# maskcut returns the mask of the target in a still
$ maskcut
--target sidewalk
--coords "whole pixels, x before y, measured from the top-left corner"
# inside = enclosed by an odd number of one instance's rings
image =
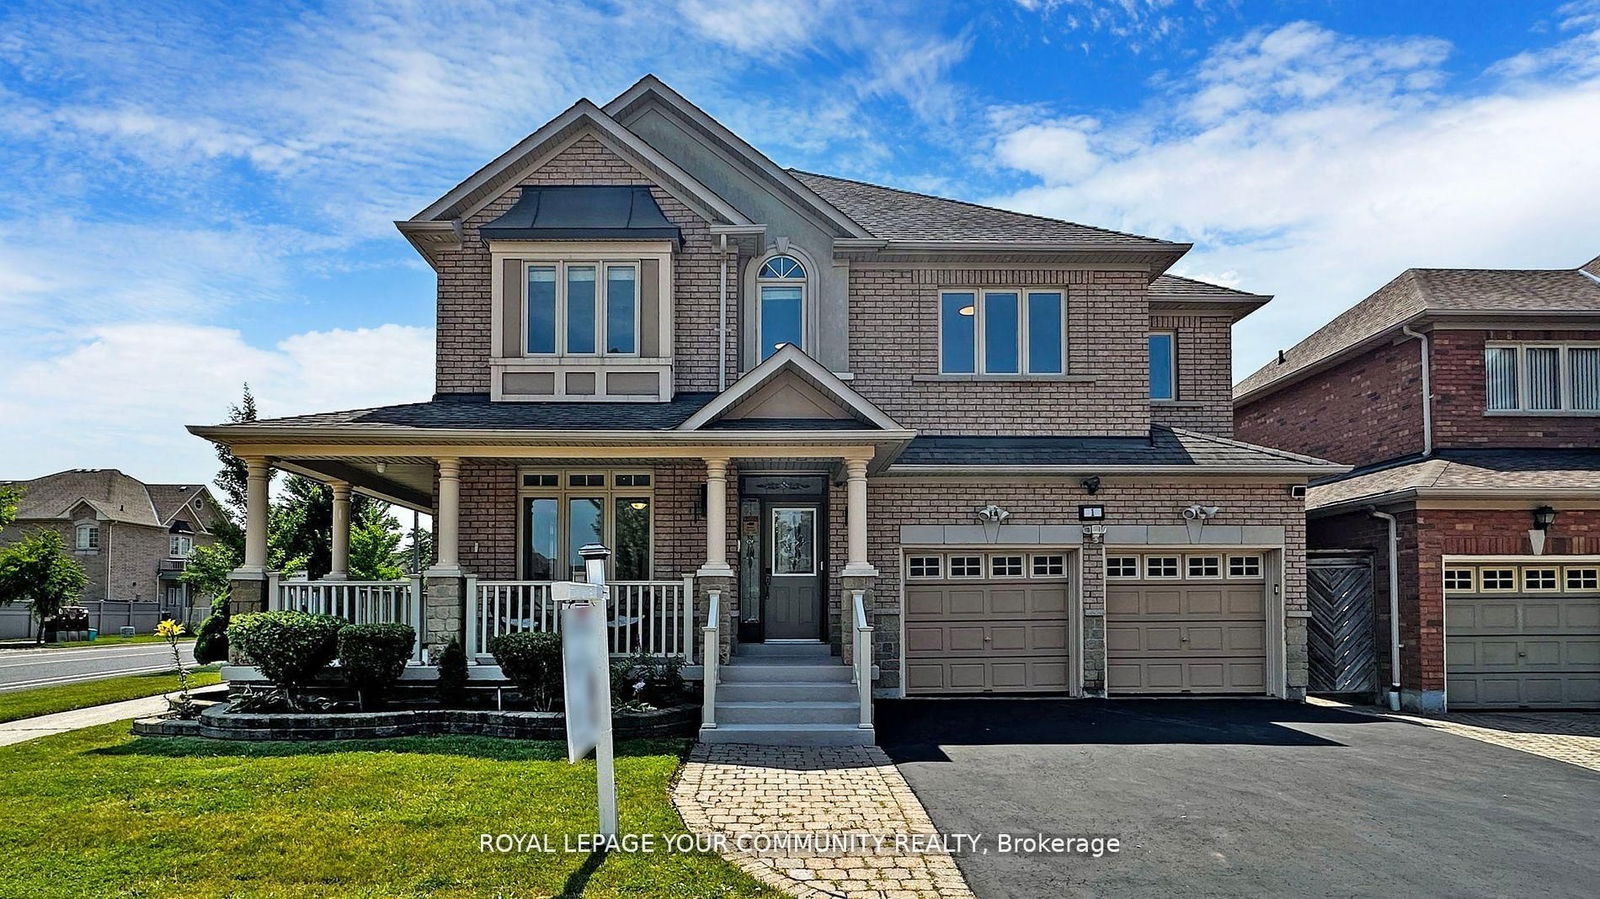
[[[0,723],[0,746],[4,746],[102,724],[165,713],[169,708],[167,695],[153,696]]]

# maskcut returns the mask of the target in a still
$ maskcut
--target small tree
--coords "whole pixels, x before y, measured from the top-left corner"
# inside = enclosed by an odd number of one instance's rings
[[[15,520],[23,490],[20,486],[12,484],[0,485],[0,528],[4,528]]]
[[[28,602],[38,625],[38,641],[44,642],[44,620],[59,612],[62,607],[80,597],[87,580],[82,566],[66,552],[63,539],[59,533],[51,530],[37,530],[25,535],[21,540],[0,548],[0,604]]]
[[[179,580],[195,589],[199,594],[215,598],[226,595],[230,587],[232,571],[240,565],[240,557],[232,546],[222,543],[195,546],[189,556],[185,569],[179,576]]]
[[[402,535],[397,524],[389,514],[386,503],[369,503],[362,508],[352,523],[349,544],[350,577],[359,580],[396,580],[403,576],[402,558],[399,551]]]

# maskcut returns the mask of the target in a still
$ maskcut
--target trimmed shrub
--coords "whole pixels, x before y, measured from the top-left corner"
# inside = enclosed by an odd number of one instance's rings
[[[682,674],[683,660],[677,657],[658,657],[641,652],[629,657],[613,662],[611,676],[614,705],[642,704],[659,708],[675,705],[682,700],[685,684]]]
[[[337,633],[337,652],[342,674],[346,682],[357,690],[358,700],[364,710],[370,701],[380,701],[385,693],[400,677],[413,652],[416,633],[412,626],[395,623],[372,623],[368,624],[346,624]]]
[[[466,655],[459,639],[452,637],[449,643],[440,651],[436,664],[438,675],[436,683],[438,701],[444,706],[452,708],[464,705],[468,678],[468,668]]]
[[[339,632],[347,623],[339,617],[283,610],[244,614],[232,620],[226,631],[228,641],[254,661],[266,678],[292,696],[293,688],[303,685],[333,660],[337,653]]]
[[[196,640],[193,651],[197,663],[204,664],[228,660],[228,643],[226,631],[229,625],[229,603],[227,595],[223,594],[212,601],[211,613],[202,623],[196,633]]]
[[[517,688],[520,694],[538,710],[549,711],[563,693],[561,640],[558,634],[539,632],[519,632],[497,636],[490,641],[489,648],[504,674]]]

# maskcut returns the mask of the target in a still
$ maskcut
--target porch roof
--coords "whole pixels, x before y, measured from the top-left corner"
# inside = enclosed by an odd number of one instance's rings
[[[992,436],[919,436],[912,440],[889,471],[895,474],[946,471],[956,473],[988,471],[1055,473],[1071,470],[1085,473],[1280,474],[1303,477],[1324,476],[1346,472],[1349,467],[1320,459],[1197,432],[1157,425],[1152,427],[1148,437]]]
[[[1308,490],[1307,511],[1323,513],[1367,505],[1406,501],[1422,496],[1461,499],[1557,498],[1581,494],[1600,494],[1600,449],[1441,449],[1429,458],[1415,456],[1350,471],[1347,475],[1316,484]]]

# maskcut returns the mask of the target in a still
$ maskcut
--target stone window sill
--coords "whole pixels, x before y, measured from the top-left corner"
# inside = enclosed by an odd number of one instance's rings
[[[1558,418],[1593,418],[1600,417],[1600,410],[1554,410],[1550,411],[1528,410],[1486,410],[1484,414],[1488,417]]]
[[[1041,382],[1056,383],[1095,383],[1099,377],[1091,375],[1055,374],[1021,375],[1006,374],[1002,375],[935,374],[912,375],[913,382],[930,383],[1037,383]]]
[[[1205,408],[1208,404],[1201,402],[1195,401],[1150,400],[1153,409],[1192,409]]]

